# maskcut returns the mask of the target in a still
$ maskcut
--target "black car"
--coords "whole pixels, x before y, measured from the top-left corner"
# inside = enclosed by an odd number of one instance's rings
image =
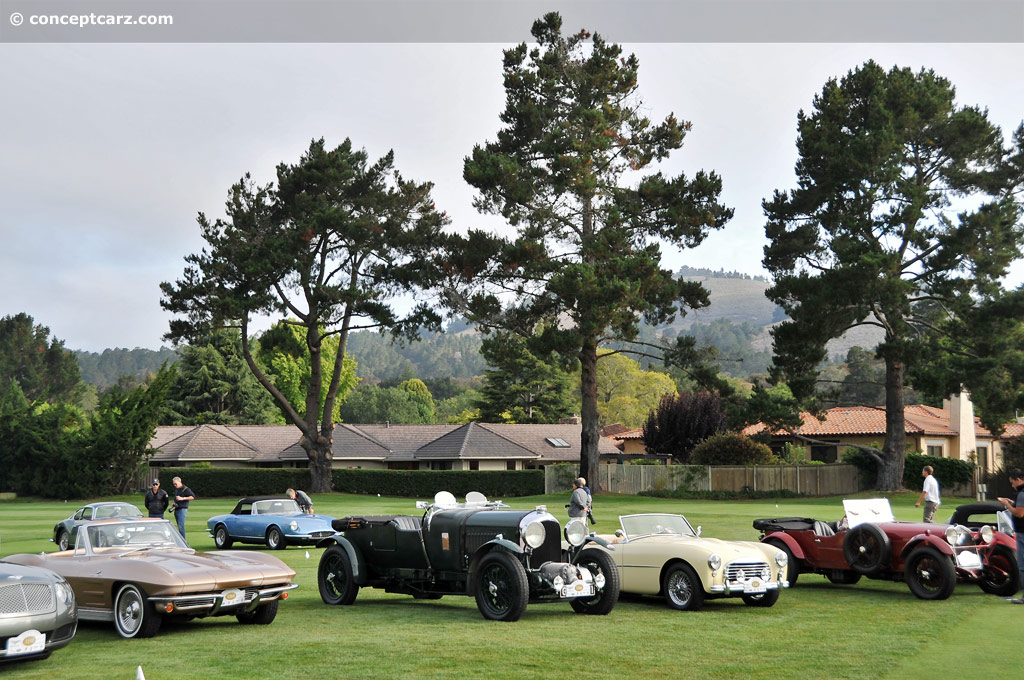
[[[338,534],[318,544],[325,548],[318,569],[318,587],[324,603],[352,605],[360,587],[372,587],[425,599],[437,599],[445,595],[474,595],[481,614],[489,620],[518,621],[529,602],[568,601],[576,613],[608,615],[619,596],[619,573],[609,554],[587,545],[592,542],[608,547],[607,542],[589,533],[582,522],[570,522],[565,528],[566,548],[562,542],[562,526],[543,506],[527,511],[510,510],[501,501],[489,502],[482,494],[470,493],[465,503],[457,503],[451,493],[439,492],[432,503],[417,502],[424,515],[348,516],[332,522]]]

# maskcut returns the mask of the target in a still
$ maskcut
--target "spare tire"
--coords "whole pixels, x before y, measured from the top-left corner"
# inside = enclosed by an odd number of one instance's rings
[[[844,555],[851,569],[864,576],[873,576],[877,574],[890,564],[891,552],[891,544],[885,532],[875,524],[866,523],[859,525],[848,531],[843,543]]]

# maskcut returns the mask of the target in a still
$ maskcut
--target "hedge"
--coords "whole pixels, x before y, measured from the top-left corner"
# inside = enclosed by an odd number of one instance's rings
[[[437,491],[447,490],[458,496],[463,496],[470,491],[478,491],[493,499],[544,494],[544,470],[496,471],[428,471],[351,469],[334,469],[332,473],[334,491],[340,492],[416,498],[430,500]],[[309,469],[263,468],[159,468],[159,475],[164,488],[171,489],[171,478],[178,475],[196,494],[198,498],[283,494],[288,487],[308,489],[310,485]]]
[[[917,453],[907,453],[905,459],[905,463],[902,484],[905,489],[918,490],[922,487],[922,470],[924,466],[931,465],[935,476],[941,486],[954,486],[960,484],[969,484],[973,478],[974,464],[969,462],[955,459],[930,456]],[[843,462],[855,465],[861,473],[862,483],[865,488],[875,488],[877,484],[877,463],[871,455],[860,449],[847,448],[842,455]]]

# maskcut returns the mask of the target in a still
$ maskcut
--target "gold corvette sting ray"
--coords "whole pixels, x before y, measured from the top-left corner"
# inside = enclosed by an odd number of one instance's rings
[[[170,521],[154,518],[141,518],[135,521],[104,520],[88,522],[80,526],[73,549],[52,553],[10,555],[5,561],[50,569],[64,577],[71,586],[78,604],[80,620],[112,621],[118,634],[125,638],[154,637],[166,617],[190,618],[233,615],[244,624],[270,624],[276,616],[279,603],[296,585],[292,583],[296,573],[276,557],[260,552],[221,551],[215,554],[197,552],[187,545]]]

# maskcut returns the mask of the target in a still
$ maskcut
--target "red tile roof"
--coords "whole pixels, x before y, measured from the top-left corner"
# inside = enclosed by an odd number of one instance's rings
[[[807,412],[802,412],[803,425],[796,430],[797,434],[808,436],[885,436],[886,422],[884,407],[853,407],[840,407],[827,410],[823,419],[819,419]],[[906,434],[954,437],[956,433],[950,426],[950,410],[921,405],[909,405],[904,408]],[[1024,425],[1014,423],[1006,426],[1003,438],[1011,437],[1024,432]],[[980,420],[975,417],[975,436],[981,438],[993,438],[992,433],[980,425]],[[748,436],[762,432],[766,426],[759,423],[747,427],[742,432]],[[788,433],[780,429],[775,434],[783,437]]]

